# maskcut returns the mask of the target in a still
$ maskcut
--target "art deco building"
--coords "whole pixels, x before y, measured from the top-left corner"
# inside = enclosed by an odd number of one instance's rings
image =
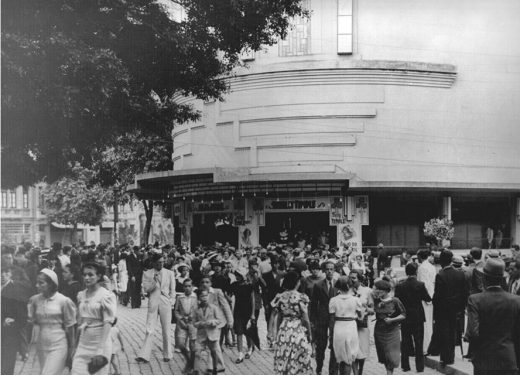
[[[332,245],[348,244],[355,247],[383,242],[387,246],[416,248],[426,243],[422,229],[425,221],[435,217],[450,217],[455,223],[455,236],[450,245],[460,250],[474,246],[507,248],[520,237],[520,42],[520,24],[514,15],[520,14],[520,2],[513,0],[494,2],[481,0],[439,1],[413,0],[307,0],[312,12],[310,20],[296,19],[287,39],[256,53],[243,55],[248,64],[229,79],[230,91],[223,102],[205,102],[179,97],[180,102],[191,102],[202,114],[200,121],[177,126],[172,133],[174,170],[136,176],[134,191],[143,196],[171,203],[176,215],[177,240],[193,246],[224,238],[235,244],[265,244],[280,237],[280,232],[311,234],[314,241],[324,240],[324,231]],[[216,225],[228,218],[230,225]]]

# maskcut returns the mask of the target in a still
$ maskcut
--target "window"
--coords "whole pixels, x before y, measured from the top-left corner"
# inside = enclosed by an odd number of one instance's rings
[[[23,234],[29,234],[30,232],[31,224],[23,224]]]
[[[353,13],[352,0],[338,0],[338,6],[337,29],[337,54],[352,54],[353,50],[352,44],[352,34],[353,26],[352,17]]]
[[[6,209],[8,201],[8,196],[7,191],[2,191],[1,194],[1,207]]]
[[[16,193],[13,191],[11,191],[10,194],[10,207],[12,208],[16,208]]]
[[[279,57],[300,56],[311,54],[311,47],[310,43],[311,39],[311,23],[310,18],[297,17],[292,21],[292,26],[289,30],[285,39],[279,41]],[[310,0],[303,0],[302,3],[303,8],[310,9]]]
[[[24,187],[23,194],[23,208],[29,208],[29,203],[28,190],[25,188]]]

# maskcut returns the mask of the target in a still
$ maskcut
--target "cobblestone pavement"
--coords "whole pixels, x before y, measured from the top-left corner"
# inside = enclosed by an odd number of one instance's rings
[[[152,354],[152,358],[149,364],[137,364],[135,360],[138,351],[144,341],[146,314],[146,303],[139,309],[130,309],[120,305],[118,311],[118,324],[123,337],[125,351],[118,354],[121,374],[126,375],[162,375],[181,374],[184,365],[184,361],[179,353],[174,353],[173,359],[168,363],[162,362],[162,340],[159,327],[155,332],[156,342]],[[226,370],[225,374],[238,375],[262,375],[273,374],[273,352],[265,347],[266,325],[262,310],[260,316],[259,327],[262,344],[262,350],[254,352],[251,358],[240,364],[235,364],[237,353],[236,348],[223,348]],[[27,362],[18,361],[16,366],[15,375],[39,375],[38,361],[33,348]],[[386,374],[383,365],[378,364],[374,347],[372,342],[371,354],[365,365],[364,375],[375,375]],[[427,375],[440,374],[434,370],[426,368],[423,374]],[[400,375],[405,374],[401,370],[396,369],[395,374]],[[322,375],[328,375],[326,364]],[[328,363],[328,352],[324,364]],[[414,369],[406,374],[413,374]],[[171,333],[173,338],[173,327]],[[413,368],[413,357],[411,363]]]

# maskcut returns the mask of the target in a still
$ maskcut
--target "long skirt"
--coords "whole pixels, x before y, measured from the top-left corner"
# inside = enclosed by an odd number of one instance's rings
[[[278,375],[312,375],[313,371],[311,364],[311,360],[312,348],[307,339],[306,330],[300,319],[290,318],[284,318],[279,328],[275,343],[274,364],[274,372]]]
[[[96,375],[108,375],[110,367],[110,363],[112,348],[110,337],[110,335],[104,344],[102,341],[103,326],[89,326],[81,332],[78,346],[74,357],[71,371],[71,375],[89,375],[88,369],[88,365],[91,359],[98,354],[99,349],[103,346],[103,355],[108,359],[109,363],[97,372]]]
[[[40,375],[61,375],[65,368],[68,349],[68,345],[65,331],[59,324],[43,324],[39,326],[39,332],[37,348],[37,352],[40,365]]]
[[[335,357],[338,364],[342,362],[351,365],[357,358],[359,351],[359,342],[356,321],[352,320],[353,321],[336,321],[334,327],[333,345]]]
[[[393,369],[399,367],[400,361],[400,325],[396,324],[388,325],[382,321],[377,320],[374,331],[374,337],[377,354],[379,363],[384,364],[387,369]]]

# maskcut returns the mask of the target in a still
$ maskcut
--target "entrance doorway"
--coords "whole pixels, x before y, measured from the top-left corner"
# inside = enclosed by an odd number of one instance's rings
[[[289,242],[293,241],[295,235],[299,233],[303,234],[313,246],[317,246],[318,237],[322,231],[328,232],[329,244],[332,247],[336,246],[337,228],[329,225],[329,212],[284,212],[280,213],[265,213],[265,221],[266,225],[260,228],[260,244],[265,246],[270,242],[279,242],[279,233],[285,229],[288,233]]]
[[[219,226],[215,226],[216,221],[223,216],[222,214],[212,213],[207,213],[203,214],[193,214],[193,226],[191,229],[191,247],[194,248],[200,245],[205,246],[210,246],[214,245],[215,241],[225,244],[228,243],[232,246],[237,247],[238,243],[238,228],[228,224],[224,224]]]

